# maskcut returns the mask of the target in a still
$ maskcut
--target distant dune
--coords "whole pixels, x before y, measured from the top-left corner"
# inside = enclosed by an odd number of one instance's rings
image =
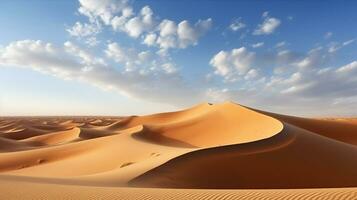
[[[0,195],[0,199],[190,199],[259,199],[263,197],[269,199],[357,199],[357,119],[335,119],[337,118],[313,119],[288,116],[256,110],[230,102],[218,104],[204,103],[182,111],[141,116],[117,117],[17,117],[0,118]]]

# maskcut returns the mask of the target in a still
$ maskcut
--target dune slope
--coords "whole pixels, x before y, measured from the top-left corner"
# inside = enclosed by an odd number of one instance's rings
[[[0,190],[27,186],[26,192],[33,200],[46,194],[37,191],[41,188],[51,191],[47,195],[59,195],[60,199],[71,198],[76,190],[79,198],[88,199],[86,191],[91,187],[98,192],[91,194],[91,198],[121,198],[126,199],[167,198],[228,198],[243,197],[249,199],[257,199],[261,197],[274,198],[283,196],[291,198],[316,197],[333,199],[338,197],[351,198],[356,197],[355,189],[341,189],[345,187],[357,187],[357,123],[348,119],[311,119],[288,116],[256,110],[230,102],[218,104],[204,103],[182,111],[141,116],[117,117],[52,117],[30,118],[0,118]],[[127,188],[134,187],[169,188],[185,188],[186,190],[143,189]],[[307,189],[305,188],[336,188],[334,189]],[[246,189],[265,189],[263,190],[244,190]],[[231,190],[213,190],[215,189],[233,189]],[[1,193],[1,199],[7,194]],[[12,192],[7,195],[17,195]]]

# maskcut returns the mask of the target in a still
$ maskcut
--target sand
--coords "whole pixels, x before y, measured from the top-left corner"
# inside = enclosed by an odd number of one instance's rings
[[[252,109],[230,102],[219,104],[204,103],[182,111],[141,116],[117,117],[8,117],[0,118],[0,192],[0,199],[181,199],[260,199],[264,196],[268,199],[308,199],[357,199],[357,123],[355,119],[340,118],[312,119],[281,115]]]

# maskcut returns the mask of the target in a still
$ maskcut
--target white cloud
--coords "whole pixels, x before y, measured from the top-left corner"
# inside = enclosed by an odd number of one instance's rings
[[[182,21],[177,26],[176,23],[170,20],[163,20],[158,27],[159,34],[156,39],[156,45],[163,49],[176,48],[187,48],[188,46],[195,45],[198,43],[199,38],[203,35],[211,28],[212,24],[212,20],[210,18],[205,20],[200,20],[193,25],[192,25],[186,20]],[[147,38],[148,34],[144,40],[147,40],[146,44],[150,43],[151,44],[148,40],[154,39],[152,38]],[[150,35],[153,33],[149,34]],[[154,36],[149,36],[152,37]]]
[[[355,39],[351,39],[351,40],[346,41],[341,44],[344,46],[346,46],[353,43],[354,41],[355,43]]]
[[[83,26],[87,26],[88,32],[94,24],[99,24],[104,23],[104,24],[112,27],[114,31],[123,32],[127,33],[130,37],[142,39],[142,43],[151,46],[155,46],[163,49],[178,48],[186,48],[189,46],[196,45],[200,37],[204,35],[212,26],[212,19],[200,20],[193,25],[191,25],[189,21],[184,20],[179,23],[166,19],[159,21],[157,17],[149,6],[142,7],[139,13],[135,14],[129,0],[105,0],[101,1],[91,0],[80,0],[80,4],[79,13],[88,17],[91,24],[77,25],[77,29],[84,29]],[[93,45],[97,43],[92,37],[91,40],[86,43]],[[72,34],[74,31],[70,30]]]
[[[230,24],[229,28],[233,31],[237,31],[246,27],[246,24],[243,23],[241,18],[239,18],[235,20]]]
[[[155,71],[160,71],[166,73],[172,73],[177,72],[175,65],[168,60],[170,59],[165,56],[154,54],[149,51],[138,51],[132,48],[126,48],[121,46],[117,43],[108,43],[105,53],[107,57],[113,60],[117,63],[122,64],[126,71],[138,71],[141,73],[145,73]]]
[[[117,31],[126,31],[125,26],[125,25],[133,14],[132,15],[132,10],[131,8],[127,8],[123,11],[121,16],[114,16],[111,21],[111,25],[114,30]],[[124,11],[126,10],[130,10],[129,14],[128,11]]]
[[[88,46],[93,47],[99,44],[101,42],[99,41],[98,41],[96,37],[88,37],[85,41],[85,42]]]
[[[351,39],[351,40],[346,41],[340,44],[341,43],[333,42],[329,44],[328,52],[330,53],[334,53],[346,46],[347,46],[353,43],[354,41],[355,43],[355,39]]]
[[[324,58],[321,54],[322,48],[317,48],[310,50],[307,55],[307,56],[300,60],[295,63],[293,63],[301,69],[311,68],[314,67],[318,67],[324,62]]]
[[[159,26],[160,34],[160,36],[165,37],[171,35],[173,35],[177,33],[177,25],[173,21],[165,19],[165,20],[162,21]]]
[[[138,52],[134,50],[125,49],[114,43],[108,44],[108,51],[111,51],[110,57],[119,62],[112,63],[104,58],[94,56],[94,55],[70,42],[65,42],[64,46],[54,46],[53,44],[40,41],[28,40],[12,42],[0,50],[0,66],[15,67],[24,67],[61,78],[81,81],[106,89],[114,89],[125,95],[135,98],[144,99],[148,101],[168,103],[172,105],[179,105],[196,102],[199,94],[194,87],[188,87],[176,73],[177,69],[174,64],[166,60],[160,60],[156,55],[146,51]],[[134,70],[128,71],[117,66],[118,65],[126,66],[130,62],[138,67]],[[136,52],[130,55],[119,55],[117,46],[126,52]],[[184,98],[188,96],[192,97],[190,99]]]
[[[282,42],[278,42],[275,46],[276,48],[280,48],[285,46],[288,44],[284,41],[280,41]]]
[[[100,42],[96,39],[96,35],[101,32],[102,29],[99,23],[89,23],[91,24],[86,23],[76,22],[71,28],[67,28],[66,30],[71,36],[75,37],[80,40],[82,40],[87,44],[90,46],[95,46]]]
[[[72,55],[80,58],[80,63],[85,66],[94,66],[98,67],[103,66],[107,66],[107,64],[102,58],[98,58],[89,53],[89,52],[82,49],[78,46],[69,41],[68,41],[64,43],[64,51],[70,55]]]
[[[281,22],[279,19],[273,17],[269,17],[267,12],[264,12],[263,15],[264,20],[262,24],[259,24],[257,28],[254,30],[253,35],[267,35],[271,34],[280,26]]]
[[[102,1],[94,0],[79,0],[80,4],[78,11],[82,14],[88,17],[93,24],[99,17],[100,20],[104,22],[104,24],[109,25],[114,15],[119,12],[126,8],[128,5],[128,0],[100,0]]]
[[[215,55],[213,57],[210,61],[210,65],[214,66],[215,72],[215,73],[223,77],[228,80],[236,80],[237,76],[244,76],[250,70],[252,66],[251,65],[254,59],[255,53],[247,51],[246,47],[242,47],[237,49],[231,49],[233,50],[227,52],[225,51],[221,51],[219,52]]]
[[[129,35],[130,36],[136,38],[140,36],[143,32],[152,31],[155,25],[155,22],[153,17],[153,13],[150,7],[148,6],[146,6],[142,8],[140,12],[140,15],[130,19],[125,25],[125,30]]]
[[[310,115],[317,114],[321,114],[321,107],[324,113],[341,114],[346,114],[357,113],[344,107],[354,105],[350,102],[357,102],[357,77],[357,61],[338,67],[332,67],[329,58],[329,54],[321,47],[317,47],[304,54],[286,50],[268,54],[269,55],[254,53],[254,59],[250,59],[244,66],[248,66],[243,74],[239,75],[233,63],[231,51],[221,51],[214,56],[210,62],[217,77],[222,77],[221,82],[225,85],[211,87],[206,90],[206,95],[216,101],[229,100],[234,100],[246,105],[258,108],[272,110],[279,112]],[[270,74],[265,71],[272,69],[279,68],[279,73]],[[215,80],[212,76],[209,80]]]
[[[76,22],[74,26],[70,28],[66,29],[66,30],[71,36],[80,37],[84,37],[94,35],[100,32],[100,26],[97,24],[90,24],[78,22]]]
[[[357,73],[357,61],[354,61],[350,63],[337,69],[336,72],[341,73]]]
[[[68,78],[68,75],[72,74],[81,69],[82,65],[76,61],[74,57],[66,54],[63,50],[55,47],[50,43],[45,43],[39,40],[35,41],[33,40],[23,40],[21,41],[12,42],[8,45],[1,51],[0,60],[0,65],[11,66],[25,67],[29,67],[37,71],[48,73],[56,73],[56,75],[61,77]]]
[[[246,74],[244,77],[245,80],[248,80],[256,78],[259,76],[258,70],[256,69],[250,69]]]
[[[196,45],[199,38],[201,36],[208,30],[210,29],[212,24],[212,20],[210,18],[206,20],[200,20],[193,26],[191,26],[189,22],[185,20],[179,23],[178,26],[177,32],[179,41],[179,47],[181,48],[185,48],[190,45]]]
[[[260,42],[258,43],[252,44],[253,49],[254,48],[258,48],[264,46],[264,42]]]
[[[156,35],[155,33],[151,33],[146,35],[144,40],[143,43],[149,46],[151,46],[155,45],[157,36]]]

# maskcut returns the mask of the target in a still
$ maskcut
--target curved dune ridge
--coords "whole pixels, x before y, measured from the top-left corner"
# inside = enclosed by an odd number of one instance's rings
[[[72,198],[69,194],[78,195],[77,198],[109,198],[138,199],[155,198],[159,199],[172,198],[234,198],[238,196],[250,199],[257,199],[261,197],[274,198],[283,196],[291,198],[315,197],[320,198],[357,198],[356,190],[352,188],[357,186],[357,119],[311,119],[288,116],[256,110],[230,102],[219,104],[203,103],[186,110],[142,116],[116,117],[20,117],[0,118],[0,189],[8,191],[24,185],[28,187],[23,194],[33,199],[43,198],[46,194],[53,197]],[[17,198],[18,193],[1,193],[0,198]],[[92,187],[98,192],[89,197],[85,191]],[[183,188],[187,190],[165,190],[157,188]],[[47,188],[45,194],[35,192],[41,188]],[[154,189],[139,190],[127,187],[142,187]],[[311,190],[306,188],[328,188]],[[231,189],[221,191],[213,189]]]

